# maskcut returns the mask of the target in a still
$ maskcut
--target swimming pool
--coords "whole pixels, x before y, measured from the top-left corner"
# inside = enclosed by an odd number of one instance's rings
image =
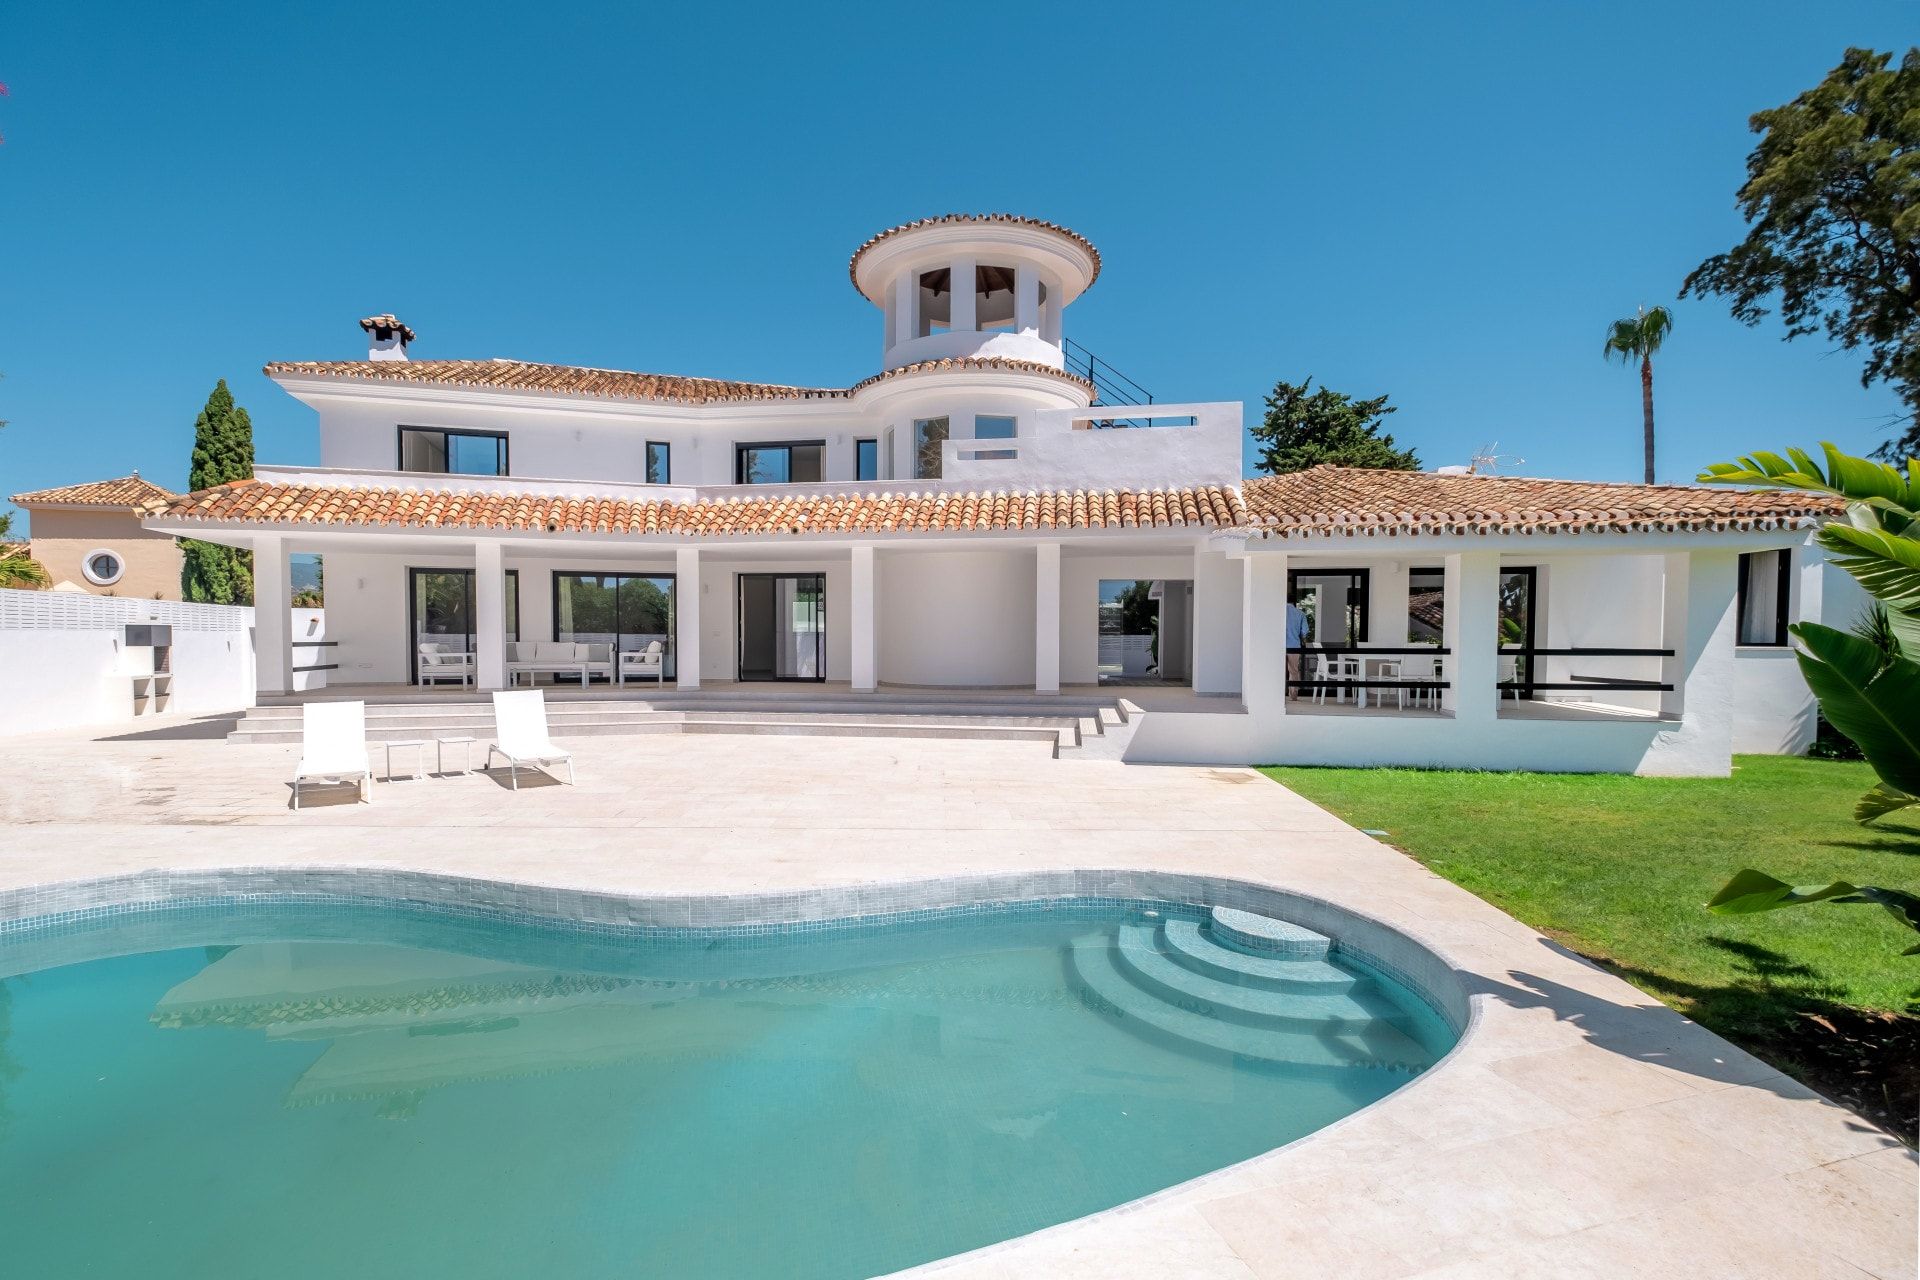
[[[1109,1208],[1280,1146],[1385,1096],[1444,1055],[1456,1034],[1420,994],[1324,939],[1155,900],[1073,897],[734,928],[592,927],[420,904],[294,897],[182,902],[83,920],[30,921],[1,935],[0,1033],[0,1204],[8,1205],[8,1270],[20,1275],[563,1277],[658,1276],[848,1278],[883,1274]],[[48,955],[99,957],[40,968]]]

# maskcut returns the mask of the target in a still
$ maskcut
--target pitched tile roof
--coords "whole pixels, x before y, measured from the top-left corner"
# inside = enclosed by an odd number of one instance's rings
[[[1247,480],[1242,490],[1250,527],[1268,536],[1508,534],[1735,530],[1750,531],[1804,527],[1838,515],[1845,507],[1838,499],[1816,494],[1687,486],[1664,486],[1375,470],[1322,465],[1305,471]]]
[[[1089,530],[1124,528],[1224,528],[1245,517],[1235,490],[1225,486],[1155,490],[915,492],[750,496],[679,501],[590,498],[373,487],[331,487],[246,480],[153,505],[148,514],[171,519],[407,528],[460,528],[506,532],[705,536]]]
[[[283,361],[266,364],[263,371],[270,377],[319,378],[503,389],[647,402],[698,405],[719,403],[825,399],[842,400],[878,382],[917,373],[966,369],[1040,373],[1092,390],[1091,382],[1052,366],[1030,361],[983,357],[928,361],[891,369],[846,388],[806,387],[505,360]]]
[[[80,506],[140,509],[157,500],[170,500],[175,496],[169,491],[143,479],[136,473],[126,477],[13,495],[11,501],[18,506]]]
[[[883,241],[895,236],[931,226],[954,224],[1007,224],[1034,227],[1053,232],[1073,242],[1091,256],[1093,270],[1086,285],[1089,289],[1098,278],[1102,266],[1099,251],[1086,237],[1064,226],[1048,221],[1025,216],[1005,213],[968,214],[953,213],[920,219],[896,226],[877,233],[858,247],[851,256],[849,263],[849,275],[858,289],[857,266],[861,257]]]

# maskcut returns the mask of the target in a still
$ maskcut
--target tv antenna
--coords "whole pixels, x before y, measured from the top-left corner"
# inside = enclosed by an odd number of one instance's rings
[[[1502,466],[1515,467],[1525,465],[1525,459],[1514,455],[1506,455],[1498,453],[1499,443],[1495,441],[1483,446],[1471,456],[1468,474],[1495,475]]]

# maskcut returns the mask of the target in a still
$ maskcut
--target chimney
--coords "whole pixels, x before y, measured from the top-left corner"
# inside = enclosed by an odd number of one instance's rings
[[[404,361],[408,359],[407,347],[415,337],[415,332],[390,313],[364,317],[359,323],[368,336],[369,346],[367,360],[372,361]]]

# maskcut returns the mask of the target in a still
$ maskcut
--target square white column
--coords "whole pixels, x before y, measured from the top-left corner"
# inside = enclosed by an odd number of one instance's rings
[[[1286,714],[1285,685],[1287,672],[1286,623],[1288,556],[1283,552],[1251,551],[1241,560],[1242,594],[1241,690],[1243,705],[1251,716]]]
[[[857,546],[851,549],[850,648],[852,689],[857,692],[874,692],[877,688],[877,582],[875,549],[871,546]]]
[[[676,550],[675,610],[676,620],[675,653],[677,688],[682,691],[697,690],[700,686],[700,619],[702,592],[700,549],[696,547],[681,547]]]
[[[1192,690],[1197,694],[1237,694],[1241,688],[1243,571],[1238,561],[1229,558],[1223,549],[1203,542],[1196,546],[1193,565],[1195,650],[1192,667]]]
[[[1043,341],[1056,346],[1062,345],[1062,308],[1059,299],[1060,286],[1055,282],[1049,286],[1048,295],[1040,309],[1040,336]]]
[[[971,332],[977,329],[976,310],[976,259],[971,255],[954,258],[951,265],[950,284],[950,330],[954,332]]]
[[[1044,543],[1036,546],[1035,643],[1035,690],[1039,693],[1058,693],[1060,689],[1061,587],[1061,546],[1056,543]]]
[[[283,694],[292,692],[290,567],[284,539],[278,536],[263,536],[253,540],[254,630],[256,689],[261,694]]]
[[[1017,266],[1016,271],[1015,302],[1015,328],[1018,333],[1027,336],[1038,336],[1040,327],[1039,280],[1037,273],[1029,266]]]
[[[479,690],[499,690],[507,688],[504,548],[500,542],[485,539],[475,543],[474,601],[475,605],[475,679]]]
[[[1673,650],[1673,656],[1661,660],[1661,682],[1675,686],[1661,694],[1661,714],[1681,719],[1688,727],[1706,733],[1725,733],[1730,750],[1737,615],[1738,553],[1731,550],[1665,554],[1664,573],[1662,648]]]
[[[1443,645],[1451,652],[1446,661],[1448,687],[1442,691],[1442,705],[1462,721],[1490,721],[1497,717],[1500,693],[1496,687],[1500,667],[1499,642],[1499,557],[1497,552],[1476,551],[1447,555],[1443,566]]]
[[[901,273],[894,283],[893,297],[891,342],[896,344],[918,337],[919,272],[907,269]]]

